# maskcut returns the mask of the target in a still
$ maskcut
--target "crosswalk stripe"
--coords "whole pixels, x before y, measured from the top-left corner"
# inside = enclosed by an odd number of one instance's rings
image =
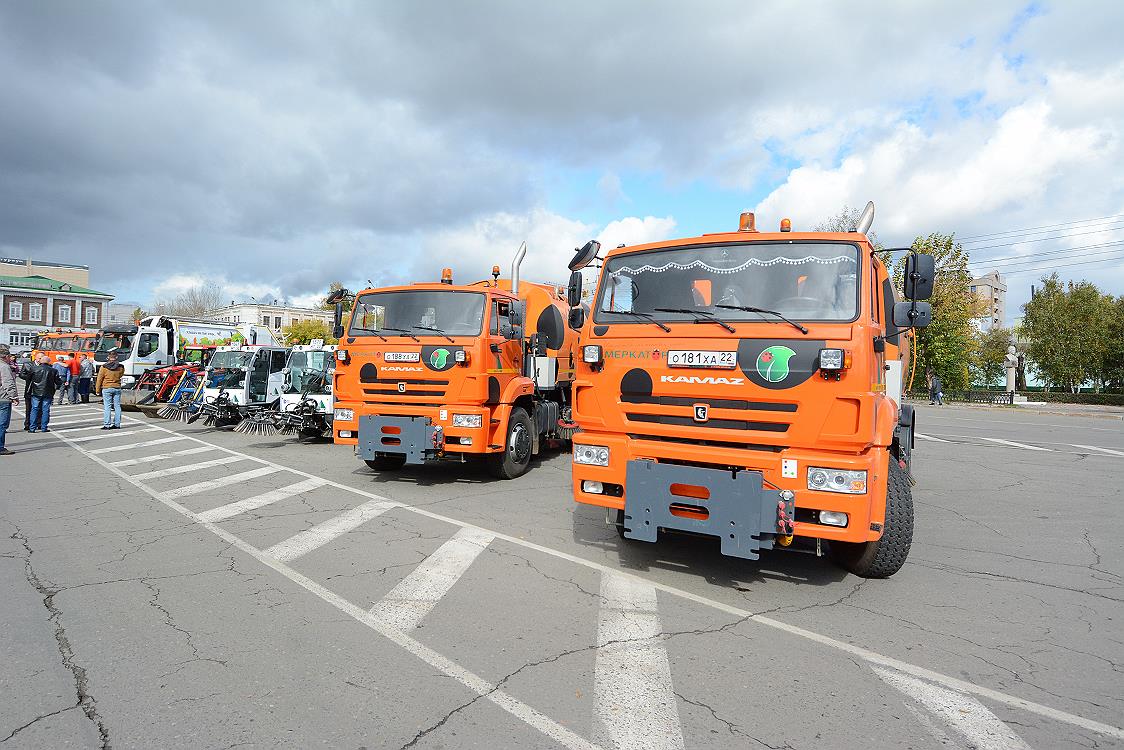
[[[92,450],[86,451],[92,455],[123,451],[132,449],[152,446],[190,439],[188,437],[176,435],[178,436],[156,439]]]
[[[161,498],[167,500],[180,498],[205,492],[225,486],[249,480],[277,472],[281,468],[272,466],[266,466],[247,471],[166,491],[159,493]]]
[[[370,609],[370,613],[392,627],[405,631],[415,629],[424,618],[460,578],[479,555],[495,539],[494,535],[466,526],[442,545],[383,598]]]
[[[121,431],[115,430],[108,430],[102,434],[73,438],[66,438],[72,442],[84,442],[96,440],[120,437],[156,431],[156,428],[149,428]]]
[[[1046,452],[1053,452],[1052,449],[1015,442],[997,438],[984,437],[981,439],[991,442],[1018,448]]]
[[[880,666],[872,666],[873,670],[885,681],[936,715],[968,740],[971,747],[981,750],[1030,750],[1029,746],[1006,724],[974,697]]]
[[[219,449],[212,446],[202,446],[168,453],[156,454],[137,458],[114,461],[109,463],[110,466],[121,467],[125,467],[149,463],[172,458],[214,451]]]
[[[1124,451],[1117,450],[1087,445],[1071,444],[1074,447],[1087,450],[1102,452],[1111,455],[1124,457]]]
[[[206,522],[216,522],[269,505],[276,502],[310,491],[327,484],[325,480],[314,478],[303,481],[249,498],[228,504],[197,514],[200,520]]]
[[[924,441],[929,441],[943,443],[949,443],[953,442],[940,438],[919,433],[914,433],[916,438],[920,439]]]
[[[248,460],[238,456],[224,456],[224,457],[181,466],[171,467],[132,475],[133,478],[139,480],[145,480],[187,473],[213,467]]]
[[[104,428],[103,427],[102,423],[79,427],[66,427],[62,429],[56,429],[60,426],[52,421],[50,424],[50,428],[59,432],[64,432],[68,434],[72,433],[100,429]],[[83,424],[89,421],[84,419],[82,422],[74,423],[68,423],[71,424]]]
[[[287,562],[302,556],[318,548],[396,506],[396,504],[383,501],[370,501],[291,537],[265,550],[265,554],[280,561]]]
[[[96,415],[92,415],[85,418],[62,420],[51,419],[49,425],[52,429],[67,425],[79,424],[91,422],[99,419]],[[99,420],[98,427],[101,424]]]
[[[646,582],[612,572],[603,572],[601,580],[601,604],[597,636],[598,644],[595,666],[595,693],[601,729],[614,747],[650,750],[682,750],[684,744],[667,653],[660,638],[661,630],[655,587]]]

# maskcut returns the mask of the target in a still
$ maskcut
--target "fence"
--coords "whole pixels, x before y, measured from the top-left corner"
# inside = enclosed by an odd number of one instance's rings
[[[1014,393],[995,390],[972,390],[950,391],[946,390],[942,393],[945,402],[955,402],[974,403],[994,405],[1014,405]],[[929,399],[928,393],[915,391],[908,394],[911,399],[921,401]]]

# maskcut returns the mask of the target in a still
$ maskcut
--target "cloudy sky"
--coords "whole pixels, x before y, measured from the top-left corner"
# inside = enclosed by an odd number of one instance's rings
[[[953,232],[965,239],[978,270],[999,269],[1010,277],[1009,316],[1017,315],[1033,281],[1053,264],[1066,277],[1094,279],[1110,292],[1124,295],[1124,2],[866,2],[793,4],[778,2],[277,2],[56,2],[0,3],[0,255],[89,263],[93,286],[141,304],[206,278],[222,282],[230,296],[311,301],[334,279],[349,286],[430,279],[450,264],[460,279],[481,278],[495,262],[506,268],[520,240],[529,241],[528,276],[562,280],[572,248],[592,236],[615,245],[733,228],[742,209],[756,209],[761,227],[790,216],[798,230],[873,198],[879,208],[875,228],[886,244],[908,244],[918,233]]]

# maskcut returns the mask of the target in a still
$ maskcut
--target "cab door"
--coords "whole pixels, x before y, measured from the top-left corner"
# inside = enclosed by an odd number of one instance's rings
[[[272,401],[280,397],[284,388],[284,370],[288,358],[287,351],[278,349],[271,351],[269,357],[270,364],[269,368],[267,401]]]
[[[521,348],[519,339],[515,337],[516,333],[511,318],[512,301],[504,298],[493,298],[491,304],[489,328],[489,354],[490,360],[488,372],[499,380],[501,392],[505,389],[511,379],[521,372]]]
[[[247,398],[249,403],[256,404],[265,402],[269,385],[270,366],[271,362],[270,351],[258,349],[254,354],[252,367],[247,382]]]

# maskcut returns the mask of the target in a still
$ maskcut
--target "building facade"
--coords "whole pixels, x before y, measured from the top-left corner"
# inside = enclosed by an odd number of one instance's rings
[[[1005,327],[1006,285],[998,271],[994,270],[989,273],[971,280],[969,289],[985,303],[985,312],[975,321],[980,330],[987,330],[998,327]]]
[[[35,276],[41,276],[61,282],[81,287],[89,287],[89,266],[72,264],[39,261],[32,259],[20,259],[0,257],[0,276],[24,278]]]
[[[6,343],[16,351],[30,349],[39,333],[54,329],[77,330],[99,330],[104,323],[112,296],[83,286],[39,275],[0,276],[0,342]]]
[[[260,304],[244,303],[224,306],[207,312],[203,317],[208,320],[233,324],[246,323],[262,325],[270,328],[279,335],[283,329],[297,322],[314,321],[321,322],[330,328],[333,323],[333,311],[272,304]]]

